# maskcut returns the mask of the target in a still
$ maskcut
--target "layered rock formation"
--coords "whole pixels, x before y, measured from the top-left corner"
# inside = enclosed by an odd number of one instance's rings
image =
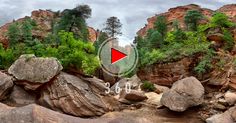
[[[63,112],[77,116],[88,117],[95,116],[99,116],[103,114],[107,111],[108,111],[108,108],[105,103],[99,95],[99,94],[94,93],[94,91],[86,82],[75,76],[64,73],[62,73],[54,79],[51,83],[49,83],[42,88],[41,95],[39,100],[41,104],[47,106],[52,109],[57,110],[62,110]],[[103,92],[105,92],[105,85],[103,89]]]
[[[190,70],[192,65],[193,65],[195,60],[192,58],[185,58],[181,60],[176,62],[161,64],[154,64],[150,66],[140,69],[137,73],[141,80],[148,80],[152,82],[153,83],[161,85],[170,86],[175,82],[178,80],[182,79],[184,77],[189,76],[192,74]]]
[[[155,22],[157,17],[160,16],[164,16],[168,19],[167,20],[169,27],[170,31],[172,29],[171,26],[172,23],[176,20],[178,20],[180,27],[184,29],[186,28],[186,25],[184,23],[184,17],[187,11],[190,10],[197,10],[201,12],[205,17],[206,18],[199,23],[201,23],[203,24],[209,21],[209,19],[215,11],[209,9],[203,8],[200,7],[200,6],[192,4],[184,6],[179,6],[174,8],[170,8],[167,12],[159,14],[156,15],[147,19],[147,24],[137,32],[137,35],[141,36],[145,36],[148,30],[149,29],[153,28]],[[222,7],[217,10],[216,11],[224,13],[228,16],[231,17],[229,18],[235,22],[236,22],[235,15],[236,17],[236,4],[230,4]]]
[[[9,94],[12,89],[14,85],[12,79],[12,77],[7,75],[4,73],[0,72],[0,100],[2,100],[6,99],[8,94]]]
[[[84,119],[67,115],[56,112],[40,106],[35,104],[28,105],[23,107],[16,108],[14,107],[10,107],[6,105],[2,104],[0,104],[0,122],[3,123],[79,123],[77,122],[81,123],[96,122],[100,122],[104,121],[103,119],[91,120]]]
[[[178,20],[179,24],[181,28],[186,28],[186,27],[184,23],[184,17],[187,11],[190,10],[197,10],[203,13],[206,17],[207,18],[200,23],[206,23],[211,16],[213,12],[212,10],[204,8],[201,8],[200,6],[192,4],[184,6],[179,6],[174,8],[170,8],[167,12],[159,14],[156,15],[147,19],[147,21],[148,23],[141,29],[136,33],[140,36],[145,36],[148,30],[154,27],[154,22],[155,22],[157,17],[160,16],[165,16],[167,20],[169,27],[170,30],[171,28],[172,23],[176,20]]]
[[[15,83],[23,86],[27,90],[39,93],[39,99],[36,101],[40,104],[46,107],[69,114],[76,116],[85,117],[99,116],[111,110],[118,109],[119,104],[114,98],[110,96],[105,94],[106,87],[105,86],[105,82],[96,78],[89,78],[79,77],[62,72],[61,73],[62,67],[59,61],[55,58],[44,58],[36,57],[33,55],[22,55],[13,65],[9,68],[8,72],[15,77]],[[19,89],[15,90],[11,94],[9,102],[14,102],[18,105],[23,105],[26,103],[31,104],[29,103],[34,102],[34,97],[30,100],[26,100],[24,99],[20,100],[15,97],[17,91],[22,93],[18,95],[24,98],[27,93],[19,90]],[[5,92],[9,87],[3,84],[5,88],[1,89]],[[2,77],[7,83],[13,85],[13,83]]]

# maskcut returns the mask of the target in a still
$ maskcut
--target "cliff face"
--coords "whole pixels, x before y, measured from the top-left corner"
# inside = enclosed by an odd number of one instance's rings
[[[37,28],[33,30],[32,31],[33,37],[35,37],[41,39],[42,39],[48,35],[52,30],[52,26],[51,26],[55,20],[59,19],[57,15],[53,12],[48,10],[34,10],[36,11],[32,11],[31,14],[30,18],[34,20],[36,22],[37,26]],[[8,28],[13,22],[9,23],[8,23],[0,27],[0,42],[3,43],[4,46],[7,46],[8,44],[8,39],[6,35]],[[96,30],[91,27],[88,27],[89,35],[89,40],[92,42],[96,41],[97,37],[96,32],[97,34]],[[24,21],[27,17],[22,18],[15,21],[17,22],[21,22]]]
[[[215,11],[209,9],[203,8],[200,7],[200,6],[192,4],[189,5],[176,7],[174,8],[170,8],[167,12],[156,15],[147,19],[147,24],[137,32],[137,35],[141,36],[145,36],[148,30],[149,29],[153,28],[155,22],[157,17],[160,16],[164,16],[167,18],[169,29],[171,29],[171,24],[176,20],[178,20],[179,24],[181,28],[186,28],[185,24],[184,23],[184,17],[187,11],[190,10],[197,10],[201,12],[206,18],[199,23],[203,23],[202,24],[206,23]],[[236,13],[236,4],[229,4],[231,5],[226,5],[218,9],[217,11],[224,13],[230,17],[231,19],[232,20],[236,22],[236,17],[235,19]]]
[[[236,15],[236,4],[228,4],[230,5],[225,5],[217,10],[218,11],[224,13],[228,16],[234,21],[236,22],[236,17],[235,19]]]

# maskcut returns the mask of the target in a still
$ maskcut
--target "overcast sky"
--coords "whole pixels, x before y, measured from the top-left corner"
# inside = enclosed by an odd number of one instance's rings
[[[138,29],[144,26],[147,18],[159,13],[167,11],[169,8],[174,7],[181,5],[191,4],[192,3],[200,5],[205,8],[209,8],[214,10],[226,4],[236,3],[236,0],[0,0],[0,25],[12,20],[13,19],[17,19],[25,16],[30,14],[32,10],[43,9],[50,9],[54,11],[61,10],[68,8],[74,8],[78,4],[88,4],[92,9],[92,16],[87,22],[89,26],[100,29],[102,28],[104,23],[108,17],[112,16],[116,16],[120,19],[123,24],[123,29],[122,29],[124,36],[122,37],[128,37],[128,39],[132,39],[136,33]]]

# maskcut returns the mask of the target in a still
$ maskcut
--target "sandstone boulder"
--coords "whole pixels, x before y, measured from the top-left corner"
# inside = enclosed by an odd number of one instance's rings
[[[221,114],[218,114],[214,115],[211,117],[207,119],[206,120],[207,123],[235,123],[235,122],[232,116],[234,115],[232,115],[233,113],[236,109],[236,107],[233,107],[229,109],[228,110]]]
[[[77,116],[84,117],[98,116],[104,114],[108,109],[109,104],[106,104],[102,97],[101,97],[100,93],[105,93],[105,86],[100,84],[96,84],[95,85],[96,81],[90,81],[89,79],[83,80],[75,76],[67,74],[68,73],[61,73],[51,82],[44,85],[45,86],[41,88],[41,95],[39,101],[40,104],[55,110],[57,110],[65,112],[65,113]],[[96,82],[100,83],[99,81]]]
[[[130,86],[131,89],[138,89],[140,84],[141,84],[141,80],[139,79],[137,75],[132,76],[134,77],[128,78],[123,78],[114,84],[111,88],[111,90],[115,92],[117,86],[122,89],[124,89],[127,87],[125,86]],[[128,84],[130,85],[127,85]]]
[[[234,105],[236,102],[236,93],[235,93],[228,91],[227,91],[224,96],[224,97],[226,101],[229,105]]]
[[[155,89],[156,88],[155,92],[160,93],[162,93],[168,91],[170,89],[168,87],[155,84],[154,85]]]
[[[163,94],[158,94],[153,92],[149,92],[144,94],[146,95],[148,99],[146,101],[147,103],[152,105],[160,107],[161,106],[161,102],[160,102],[162,95]]]
[[[125,92],[124,90],[124,99],[131,101],[137,102],[142,101],[146,99],[147,99],[147,97],[144,92],[136,90],[132,90],[129,92]]]
[[[49,81],[61,71],[63,67],[62,66],[59,61],[55,58],[38,58],[33,55],[23,55],[13,63],[8,70],[8,72],[14,76],[17,80],[16,83],[24,86],[26,89],[35,90],[43,84]]]
[[[14,85],[12,79],[13,78],[9,76],[4,73],[0,72],[0,100],[2,100],[6,99],[8,94],[9,94],[12,89]]]
[[[8,105],[0,104],[0,122],[3,123],[97,123],[105,121],[104,119],[84,119],[67,115],[56,112],[40,106],[38,105],[33,104],[22,107],[17,108],[6,106]]]
[[[174,83],[172,87],[169,91],[163,93],[163,95],[161,99],[161,103],[165,106],[169,108],[171,110],[179,112],[185,111],[187,108],[201,104],[203,102],[204,88],[200,82],[194,77],[188,77]]]

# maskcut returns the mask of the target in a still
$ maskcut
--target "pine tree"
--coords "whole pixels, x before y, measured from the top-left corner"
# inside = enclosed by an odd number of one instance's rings
[[[165,16],[159,16],[154,24],[154,29],[156,29],[164,38],[167,32],[167,21]]]
[[[109,17],[106,21],[104,31],[105,29],[105,31],[109,36],[110,37],[117,37],[115,36],[120,35],[123,33],[121,31],[122,25],[120,21],[117,17],[111,16],[113,17]]]
[[[19,42],[19,41],[21,37],[18,23],[14,23],[10,25],[8,29],[7,35],[9,39],[9,46],[12,47],[18,42]]]
[[[31,24],[31,20],[29,19],[28,19],[24,21],[21,28],[22,32],[23,39],[24,41],[27,45],[31,45],[33,39],[32,35],[32,31],[33,27]]]
[[[72,9],[67,9],[62,12],[62,17],[58,24],[57,31],[58,33],[61,30],[63,30],[67,32],[73,32],[74,35],[77,40],[79,38],[85,40],[83,41],[87,41],[88,39],[88,31],[86,21],[86,19],[90,18],[92,9],[87,5],[78,5],[76,8]]]
[[[196,31],[197,29],[198,22],[203,18],[203,17],[202,13],[196,10],[191,10],[187,11],[187,12],[184,19],[186,25],[189,30]]]

